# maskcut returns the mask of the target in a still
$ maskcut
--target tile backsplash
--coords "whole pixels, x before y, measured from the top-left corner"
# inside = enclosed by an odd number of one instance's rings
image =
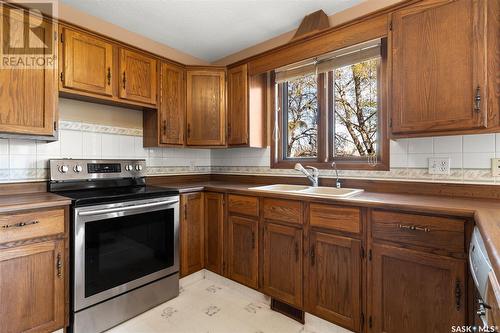
[[[0,181],[44,180],[48,178],[48,160],[52,158],[119,159],[147,159],[148,171],[154,174],[170,174],[190,172],[210,172],[210,150],[198,149],[171,149],[143,148],[142,130],[138,129],[96,125],[78,122],[60,121],[59,126],[59,140],[54,142],[45,142],[30,140],[8,139],[0,139]]]
[[[156,175],[215,172],[213,173],[302,176],[293,170],[279,169],[270,169],[270,149],[237,148],[228,149],[143,148],[142,129],[98,125],[75,121],[60,121],[60,140],[51,143],[14,139],[0,139],[0,182],[31,180],[44,180],[48,178],[48,159],[53,158],[93,158],[98,159],[127,158],[143,158],[147,160],[149,175]],[[376,179],[451,182],[456,183],[475,183],[500,184],[500,176],[496,180],[491,174],[491,158],[500,157],[500,134],[473,135],[404,139],[391,141],[391,171],[341,171],[342,177]],[[427,170],[430,157],[447,157],[451,159],[451,175],[430,175]],[[333,170],[321,170],[322,177],[333,177]]]

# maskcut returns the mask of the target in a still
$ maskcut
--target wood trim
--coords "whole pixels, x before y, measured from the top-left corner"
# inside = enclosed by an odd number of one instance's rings
[[[329,18],[323,10],[319,10],[309,14],[304,17],[299,27],[293,36],[292,40],[296,40],[304,38],[329,28]]]
[[[321,33],[304,40],[300,43],[293,43],[285,45],[282,49],[272,50],[264,53],[259,57],[248,62],[249,74],[254,75],[310,58],[352,45],[378,38],[386,37],[387,33],[387,15],[384,14],[363,20],[351,25],[345,25],[330,32],[329,34]]]

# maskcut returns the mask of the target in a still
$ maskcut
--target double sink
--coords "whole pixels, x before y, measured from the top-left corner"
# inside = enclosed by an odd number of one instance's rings
[[[344,198],[352,196],[363,192],[363,189],[341,188],[329,187],[325,187],[319,186],[317,187],[300,185],[278,184],[270,185],[254,187],[249,188],[249,190],[268,192],[292,194],[305,196],[320,197],[340,198]]]

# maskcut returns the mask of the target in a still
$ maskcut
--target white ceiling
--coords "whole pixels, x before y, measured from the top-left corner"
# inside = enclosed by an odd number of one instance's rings
[[[323,9],[328,15],[341,11],[364,0],[176,0],[61,0],[66,4],[134,32],[207,61],[211,62],[281,34],[297,28],[304,16],[319,9]]]

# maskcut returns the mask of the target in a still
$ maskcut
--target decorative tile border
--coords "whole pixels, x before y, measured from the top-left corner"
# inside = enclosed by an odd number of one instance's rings
[[[113,134],[120,135],[139,136],[143,136],[143,130],[139,128],[127,128],[110,126],[94,124],[78,122],[60,120],[59,123],[60,129],[80,131],[99,133]]]
[[[341,178],[354,179],[365,179],[369,180],[374,179],[380,180],[397,181],[434,182],[443,183],[467,183],[490,184],[496,184],[500,185],[500,177],[493,177],[490,170],[484,169],[452,169],[450,175],[433,175],[429,174],[427,169],[399,168],[395,168],[388,171],[371,171],[349,170],[339,170],[339,175]],[[211,166],[211,173],[224,174],[244,175],[280,176],[303,177],[300,173],[291,169],[272,169],[265,167],[239,167]],[[320,170],[320,177],[327,178],[336,178],[335,171],[331,170]]]

